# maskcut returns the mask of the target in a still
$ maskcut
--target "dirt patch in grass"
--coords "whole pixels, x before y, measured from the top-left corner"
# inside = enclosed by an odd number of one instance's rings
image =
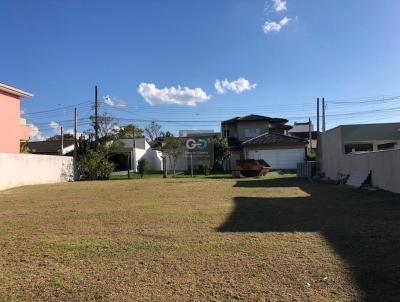
[[[87,300],[110,301],[228,301],[398,301],[400,297],[399,280],[399,259],[400,201],[398,195],[381,192],[366,192],[339,187],[326,183],[310,183],[292,178],[278,178],[273,179],[153,179],[71,183],[24,187],[0,192],[0,300],[78,301]]]

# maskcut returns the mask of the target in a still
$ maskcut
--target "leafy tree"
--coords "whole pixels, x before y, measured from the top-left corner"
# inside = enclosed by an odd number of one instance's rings
[[[214,168],[213,166],[214,170],[218,164],[218,162],[223,162],[228,159],[230,154],[228,142],[226,138],[223,138],[219,136],[215,135],[211,140],[213,144],[214,148]]]
[[[99,115],[98,118],[99,129],[98,134],[99,132],[99,138],[103,141],[109,141],[114,139],[120,128],[119,127],[117,122],[115,118],[106,112]],[[95,130],[96,120],[95,116],[90,116],[91,123],[93,127],[94,128],[87,131],[91,134],[95,135]]]
[[[209,175],[211,170],[211,166],[209,162],[205,162],[200,164],[199,163],[199,168],[200,172],[207,176]]]
[[[145,127],[144,131],[150,142],[153,142],[158,138],[162,136],[163,136],[161,129],[163,127],[154,121],[152,121],[149,125]]]
[[[21,142],[20,149],[20,153],[22,153],[26,154],[31,153],[31,151],[29,147],[27,146],[27,142],[23,142],[22,144]]]
[[[145,159],[140,159],[138,162],[138,171],[141,177],[142,179],[143,177],[146,172],[148,168],[148,161]]]
[[[169,137],[174,137],[173,133],[169,132],[171,131],[165,131],[167,132],[163,133],[163,137],[166,137],[164,138]]]
[[[105,153],[99,150],[89,150],[87,154],[83,155],[80,159],[78,165],[79,172],[85,180],[102,180],[109,179],[109,177],[114,168],[114,164],[108,161]]]
[[[133,138],[133,130],[135,133],[135,138],[144,138],[144,130],[132,124],[128,124],[128,125],[121,127],[118,131],[116,135],[118,139],[129,138]]]
[[[63,134],[64,141],[65,140],[72,140],[74,139],[74,135],[69,133],[67,133]],[[52,141],[61,140],[61,135],[57,134],[57,135],[52,136],[47,139],[47,141]]]
[[[170,137],[166,137],[161,148],[161,150],[169,159],[172,164],[173,172],[174,176],[176,173],[176,166],[178,158],[185,152],[185,148],[184,144],[181,140],[174,138]]]

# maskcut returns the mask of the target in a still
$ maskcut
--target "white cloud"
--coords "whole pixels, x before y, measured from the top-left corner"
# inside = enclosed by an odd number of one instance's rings
[[[263,29],[264,33],[274,32],[278,32],[285,26],[289,23],[291,19],[285,16],[283,19],[278,22],[270,21],[266,21],[263,26]]]
[[[126,102],[124,100],[114,97],[113,97],[109,95],[105,95],[107,96],[103,96],[103,99],[106,104],[113,107],[126,107]]]
[[[217,79],[215,82],[214,86],[218,94],[224,94],[228,91],[232,91],[238,94],[239,94],[245,91],[255,89],[257,85],[256,83],[251,84],[248,80],[242,77],[241,77],[236,80],[230,82],[226,79],[222,80],[222,81]]]
[[[152,105],[161,104],[171,104],[182,105],[195,106],[199,103],[205,102],[209,100],[212,96],[206,94],[201,88],[192,88],[177,86],[179,87],[167,87],[160,89],[156,87],[153,83],[141,83],[137,89],[138,93],[145,99],[145,101]]]
[[[275,11],[277,12],[286,11],[287,9],[287,4],[286,0],[273,0],[273,6]]]
[[[40,130],[36,125],[32,124],[28,124],[29,130],[29,140],[32,141],[42,141],[47,139],[47,137],[42,134]]]
[[[53,130],[55,134],[60,134],[60,130],[61,128],[60,124],[54,121],[52,121],[51,123],[50,121],[49,127]]]

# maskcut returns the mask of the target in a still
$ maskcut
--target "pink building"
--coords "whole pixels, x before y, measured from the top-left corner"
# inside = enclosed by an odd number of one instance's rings
[[[9,153],[19,153],[20,149],[20,140],[29,140],[29,129],[26,124],[26,120],[20,117],[20,98],[27,98],[32,96],[32,94],[23,91],[0,82],[0,152]]]

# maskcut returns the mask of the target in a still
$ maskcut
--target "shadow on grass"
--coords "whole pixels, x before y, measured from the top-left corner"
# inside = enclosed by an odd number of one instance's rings
[[[235,209],[225,223],[217,229],[222,232],[321,232],[342,259],[351,269],[358,286],[364,293],[364,301],[372,302],[379,301],[400,301],[400,195],[383,192],[372,192],[345,188],[325,183],[319,183],[312,184],[305,180],[289,179],[238,181],[235,187],[297,187],[310,195],[306,197],[270,198],[248,197],[238,197],[234,199]]]

